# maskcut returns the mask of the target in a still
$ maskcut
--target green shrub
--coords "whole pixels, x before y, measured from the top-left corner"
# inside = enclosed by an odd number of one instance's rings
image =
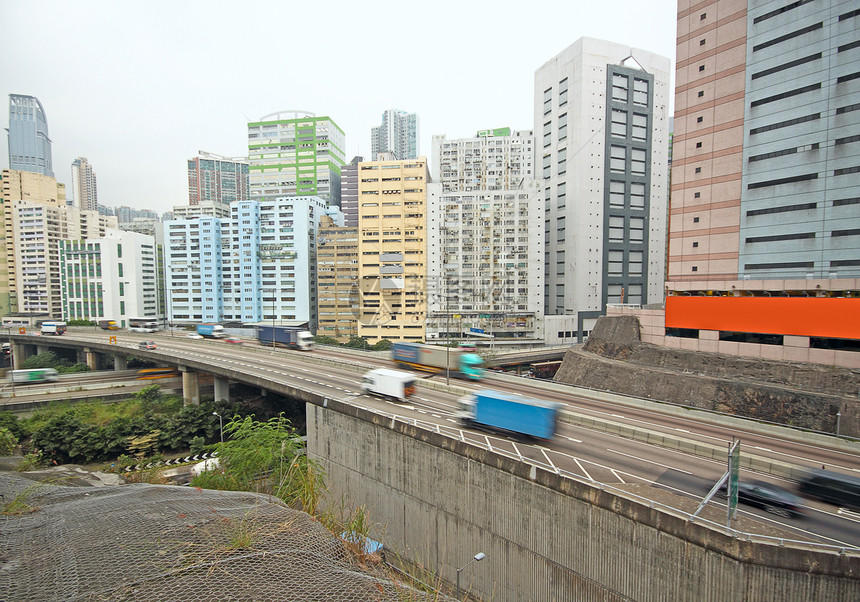
[[[0,456],[7,456],[13,453],[18,443],[18,439],[8,428],[0,426]]]

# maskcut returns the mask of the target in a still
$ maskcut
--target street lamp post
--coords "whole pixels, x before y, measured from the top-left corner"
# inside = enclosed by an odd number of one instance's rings
[[[220,436],[222,447],[224,442],[223,431],[223,421],[222,417],[217,411],[213,411],[213,415],[214,415],[218,416],[219,420],[220,434]]]
[[[461,568],[457,569],[456,580],[456,592],[455,599],[460,600],[460,573],[471,564],[474,562],[483,560],[486,556],[483,552],[479,552],[468,563]]]

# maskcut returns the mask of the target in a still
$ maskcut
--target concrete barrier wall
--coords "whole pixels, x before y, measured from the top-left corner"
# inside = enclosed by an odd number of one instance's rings
[[[308,405],[308,452],[325,466],[331,499],[365,506],[375,527],[373,535],[393,551],[454,584],[457,568],[465,565],[479,550],[488,555],[485,561],[471,564],[461,575],[461,586],[488,600],[746,600],[827,600],[840,601],[854,598],[860,572],[860,556],[743,541],[687,520],[681,513],[658,509],[619,493],[613,493],[396,421],[330,400],[323,407]]]

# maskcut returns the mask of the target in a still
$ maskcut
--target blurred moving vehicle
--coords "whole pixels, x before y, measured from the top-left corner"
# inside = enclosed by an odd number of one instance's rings
[[[752,480],[750,481],[738,481],[738,498],[739,502],[758,507],[770,513],[787,518],[801,517],[805,514],[801,498],[786,490],[776,485],[762,481]],[[723,483],[719,491],[722,496],[726,496],[727,484]]]
[[[99,328],[106,330],[118,330],[119,328],[115,320],[99,320],[98,323]]]
[[[181,372],[175,367],[158,367],[160,368],[139,369],[136,378],[139,380],[148,380],[181,377]]]
[[[58,373],[56,369],[50,368],[43,368],[41,369],[13,370],[10,373],[10,380],[14,383],[35,383],[53,381],[58,381]]]
[[[139,343],[139,348],[142,349],[149,350],[153,350],[157,349],[157,344],[153,341],[143,341]]]
[[[364,392],[373,394],[382,397],[393,399],[398,401],[405,402],[415,392],[415,377],[410,373],[381,368],[372,370],[364,374],[361,387]]]
[[[314,338],[312,334],[303,327],[278,325],[273,326],[257,325],[256,330],[257,338],[260,344],[265,346],[274,345],[305,351],[311,351],[314,347]]]
[[[41,324],[40,329],[41,335],[63,335],[67,330],[67,323],[60,321],[47,321]]]
[[[128,328],[129,332],[157,332],[159,328],[157,319],[153,317],[132,317],[128,319]]]
[[[223,325],[211,323],[202,323],[196,325],[196,333],[204,338],[224,338],[226,335]]]
[[[196,333],[197,332],[191,332],[193,333],[188,333],[185,338],[196,339],[203,339],[205,338],[201,335]]]
[[[394,342],[392,348],[392,359],[400,367],[438,374],[449,372],[450,376],[470,380],[480,380],[484,374],[484,360],[478,355],[458,348],[407,342]]]
[[[232,344],[236,344],[240,345],[243,344],[243,340],[238,338],[234,336],[228,336],[223,340],[227,343]]]
[[[464,426],[477,426],[520,434],[546,440],[551,439],[556,431],[561,403],[533,399],[510,393],[488,390],[479,390],[460,399],[459,410],[454,415],[461,420]]]
[[[816,469],[811,471],[799,481],[798,489],[805,496],[842,506],[860,512],[860,478],[849,476],[830,471]]]

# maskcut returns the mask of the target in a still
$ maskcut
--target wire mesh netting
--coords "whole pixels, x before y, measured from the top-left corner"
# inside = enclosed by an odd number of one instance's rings
[[[219,600],[370,601],[439,600],[447,597],[419,591],[392,579],[377,555],[356,554],[309,515],[285,507],[278,499],[252,493],[203,490],[188,487],[136,484],[107,487],[74,487],[36,482],[12,473],[0,473],[0,493],[6,512],[0,516],[0,600],[137,600],[212,601]]]

